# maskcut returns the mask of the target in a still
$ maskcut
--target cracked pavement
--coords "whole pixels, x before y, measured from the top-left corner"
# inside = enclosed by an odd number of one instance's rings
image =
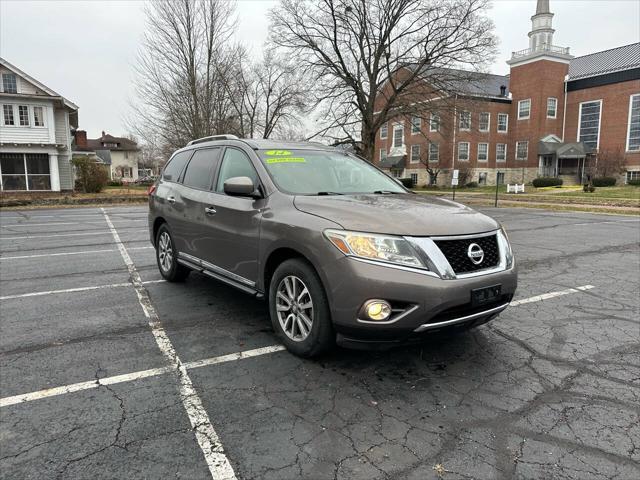
[[[239,479],[609,479],[632,480],[640,479],[640,220],[630,217],[505,208],[484,210],[507,227],[521,272],[517,299],[589,284],[594,289],[509,308],[491,323],[455,337],[436,336],[419,346],[382,352],[337,350],[315,361],[298,359],[285,351],[188,370],[189,375]],[[0,479],[212,478],[180,398],[178,371],[69,393],[0,408]],[[0,397],[5,397],[167,366],[131,286],[2,300],[0,311]],[[129,275],[98,208],[0,212],[0,296],[128,282]],[[149,283],[144,285],[178,356],[184,363],[276,344],[264,303],[200,275],[192,274],[185,284]],[[117,207],[107,211],[144,282],[160,279],[148,241],[145,207]],[[85,232],[88,236],[55,237],[50,235]],[[70,255],[35,257],[53,253],[74,253]]]

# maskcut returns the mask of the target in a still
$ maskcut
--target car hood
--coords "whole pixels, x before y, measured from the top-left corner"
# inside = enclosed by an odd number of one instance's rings
[[[439,236],[472,234],[490,231],[499,228],[499,224],[491,218],[465,206],[452,201],[425,195],[408,194],[369,194],[314,196],[295,196],[294,204],[298,210],[321,217],[339,224],[346,230],[409,236]]]

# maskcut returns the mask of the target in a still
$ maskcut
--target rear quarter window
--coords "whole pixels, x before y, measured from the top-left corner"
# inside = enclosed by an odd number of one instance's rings
[[[191,151],[185,151],[176,154],[172,157],[164,168],[162,178],[167,181],[177,182],[180,175],[190,157],[193,152]]]

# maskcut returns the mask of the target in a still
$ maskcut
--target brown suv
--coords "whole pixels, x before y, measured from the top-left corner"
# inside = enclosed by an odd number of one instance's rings
[[[517,287],[517,272],[506,233],[496,221],[469,208],[450,201],[412,193],[370,163],[354,155],[319,144],[240,139],[228,134],[193,141],[173,155],[150,193],[149,228],[161,275],[169,281],[183,281],[192,269],[259,297],[267,297],[273,327],[289,350],[301,356],[313,356],[337,343],[354,347],[371,344],[388,346],[412,340],[442,329],[464,329],[486,323],[507,307]]]

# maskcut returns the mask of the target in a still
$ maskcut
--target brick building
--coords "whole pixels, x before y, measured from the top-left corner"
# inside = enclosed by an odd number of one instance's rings
[[[571,57],[569,47],[553,46],[552,14],[547,0],[538,0],[536,12],[532,17],[532,29],[529,33],[529,48],[514,52],[509,62],[510,74],[505,76],[449,70],[454,81],[451,91],[434,98],[423,99],[424,112],[392,118],[382,126],[376,138],[375,162],[398,177],[412,177],[418,186],[434,182],[434,173],[438,172],[436,183],[440,185],[450,184],[452,168],[459,169],[468,175],[467,180],[487,184],[498,182],[527,182],[538,176],[560,176],[566,184],[583,182],[587,176],[611,171],[611,166],[624,158],[624,170],[620,180],[640,179],[640,42],[579,57]],[[447,100],[441,100],[442,110],[438,110],[438,97]],[[455,85],[456,74],[461,80]],[[377,101],[384,102],[382,94]]]

